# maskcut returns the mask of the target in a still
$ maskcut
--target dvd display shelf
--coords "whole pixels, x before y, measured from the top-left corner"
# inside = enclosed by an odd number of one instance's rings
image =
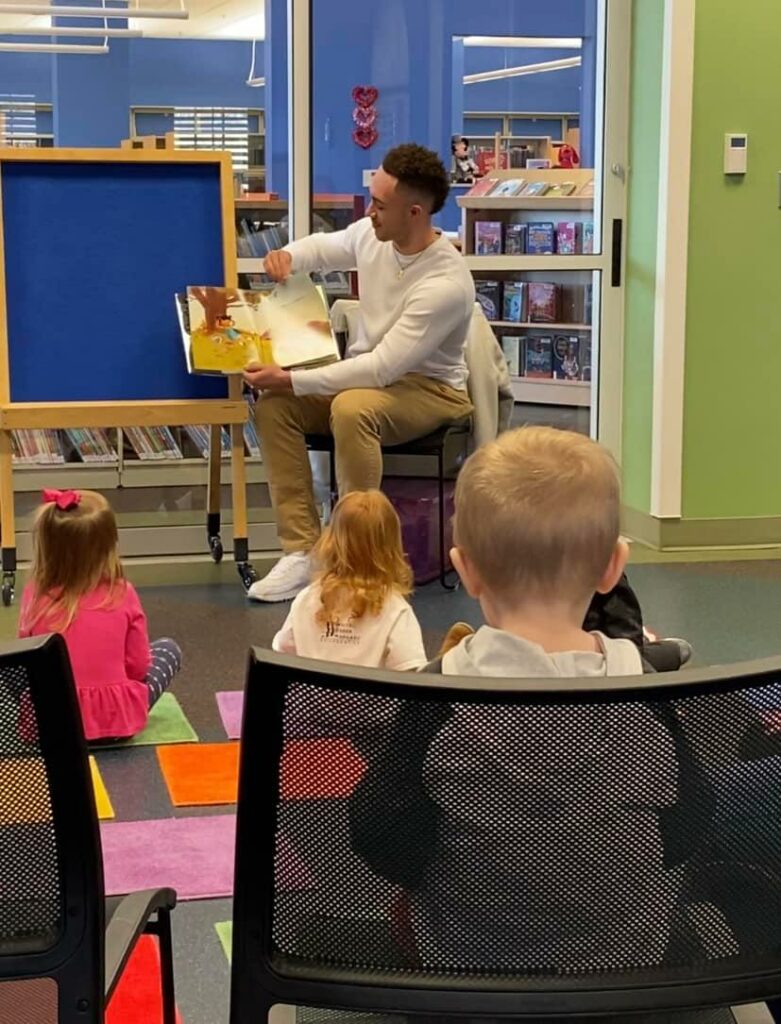
[[[593,272],[594,226],[593,169],[525,169],[491,172],[492,191],[512,179],[522,179],[547,192],[555,185],[557,195],[464,195],[456,198],[462,213],[462,244],[465,260],[475,279],[477,297],[506,355],[515,402],[588,408],[591,403],[591,374],[594,292],[598,282]]]

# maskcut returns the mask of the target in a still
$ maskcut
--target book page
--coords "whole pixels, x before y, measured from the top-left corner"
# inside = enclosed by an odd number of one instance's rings
[[[262,340],[259,363],[266,364],[271,362],[285,368],[332,361],[339,358],[338,348],[331,326],[327,303],[322,289],[314,285],[307,274],[295,274],[268,293],[252,293],[260,297],[253,314],[255,330]]]

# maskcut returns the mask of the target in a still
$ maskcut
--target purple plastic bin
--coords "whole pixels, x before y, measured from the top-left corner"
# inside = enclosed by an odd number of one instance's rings
[[[404,548],[412,566],[416,585],[426,583],[439,578],[438,484],[436,479],[413,478],[388,478],[383,481],[382,488],[400,516]],[[452,542],[452,519],[454,507],[454,482],[445,481],[445,539],[446,569],[451,568],[449,553]]]

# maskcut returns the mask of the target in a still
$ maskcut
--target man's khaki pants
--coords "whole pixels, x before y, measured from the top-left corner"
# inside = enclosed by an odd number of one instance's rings
[[[442,426],[468,416],[472,409],[467,393],[419,374],[409,374],[387,388],[346,390],[335,396],[300,396],[269,393],[262,395],[257,404],[256,419],[281,544],[285,553],[310,550],[320,535],[320,521],[314,499],[312,476],[305,440],[305,434],[333,434],[337,482],[340,496],[352,491],[378,488],[382,478],[382,445],[402,444],[423,436]]]

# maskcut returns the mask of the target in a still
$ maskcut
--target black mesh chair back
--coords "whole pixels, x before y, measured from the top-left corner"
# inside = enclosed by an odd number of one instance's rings
[[[713,670],[620,679],[505,680],[388,673],[290,658],[255,649],[251,654],[242,733],[232,961],[232,1024],[259,1020],[272,1004],[401,1013],[540,1016],[599,1015],[722,1006],[768,998],[781,992],[781,749],[753,744],[757,705],[781,700],[781,660]]]
[[[98,827],[80,714],[65,646],[60,636],[3,644],[0,648],[0,1021],[4,1024],[42,1024],[46,1022],[92,1024],[103,1020],[103,889]]]

